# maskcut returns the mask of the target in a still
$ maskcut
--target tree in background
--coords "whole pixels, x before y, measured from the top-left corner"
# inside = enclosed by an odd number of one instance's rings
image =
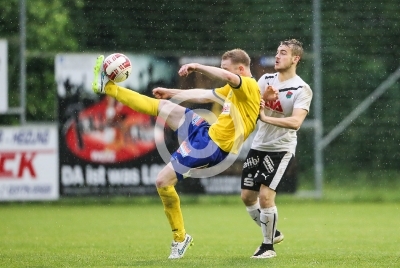
[[[49,1],[45,0],[37,0],[33,1],[26,1],[26,46],[27,79],[26,82],[27,100],[26,104],[27,121],[54,121],[56,116],[55,107],[56,95],[54,77],[54,58],[55,54],[60,52],[77,51],[81,50],[76,34],[78,26],[75,22],[71,20],[71,13],[78,12],[83,6],[84,1],[78,0],[72,0],[67,2],[62,0]],[[0,35],[4,38],[8,40],[9,52],[9,106],[14,107],[19,106],[19,83],[20,71],[19,63],[20,35],[19,31],[20,27],[20,5],[18,0],[9,0],[0,11]],[[0,124],[13,124],[19,122],[17,116],[0,116]]]

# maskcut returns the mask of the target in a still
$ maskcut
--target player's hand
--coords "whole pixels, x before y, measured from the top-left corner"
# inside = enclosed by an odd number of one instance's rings
[[[167,99],[171,97],[171,95],[169,91],[169,89],[160,87],[159,87],[152,89],[152,92],[155,98],[160,99]]]
[[[262,99],[265,101],[274,101],[278,99],[279,95],[279,91],[273,87],[269,85],[266,88]]]
[[[265,108],[265,101],[262,99],[261,98],[260,105],[260,110]]]
[[[264,112],[265,106],[265,101],[262,99],[261,98],[259,113],[259,117],[261,121],[265,122],[265,120],[266,116]]]
[[[186,64],[182,66],[181,67],[179,71],[178,72],[179,75],[182,76],[186,76],[195,71],[196,69],[196,64],[194,63],[189,63],[191,64]]]

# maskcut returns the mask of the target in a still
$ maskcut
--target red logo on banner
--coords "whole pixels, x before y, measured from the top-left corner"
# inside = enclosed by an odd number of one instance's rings
[[[34,168],[33,161],[36,155],[36,152],[31,153],[23,152],[21,153],[13,152],[0,153],[0,179],[5,178],[10,178],[21,179],[25,173],[29,174],[31,178],[36,178],[36,172]],[[10,167],[13,166],[14,168]]]
[[[151,117],[147,115],[139,113],[120,103],[111,97],[105,96],[101,101],[80,112],[76,118],[70,121],[65,133],[65,138],[68,149],[76,156],[87,161],[101,163],[114,163],[128,161],[142,156],[154,150],[156,147],[155,139],[163,139],[163,137],[155,137],[154,133],[154,124]]]

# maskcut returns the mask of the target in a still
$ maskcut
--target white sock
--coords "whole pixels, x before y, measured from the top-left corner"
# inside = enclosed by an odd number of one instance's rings
[[[254,205],[250,206],[246,206],[246,209],[252,220],[259,226],[261,226],[260,219],[260,207],[258,202]]]
[[[277,225],[278,218],[278,214],[277,207],[275,206],[273,207],[267,208],[263,208],[261,209],[260,218],[262,233],[263,233],[264,239],[263,243],[266,244],[273,244],[273,242]]]

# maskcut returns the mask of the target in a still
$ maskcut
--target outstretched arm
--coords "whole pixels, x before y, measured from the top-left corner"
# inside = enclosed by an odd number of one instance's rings
[[[178,72],[179,76],[186,76],[193,72],[198,72],[203,74],[213,79],[217,79],[229,84],[233,87],[236,87],[240,85],[241,80],[239,76],[226,70],[217,67],[204,65],[196,63],[189,63],[191,64],[186,64],[182,66]]]
[[[158,99],[168,99],[172,98],[179,101],[186,101],[194,103],[207,103],[215,101],[219,100],[218,99],[211,90],[201,89],[193,89],[185,90],[175,89],[171,89],[159,87],[153,89],[153,95]]]

